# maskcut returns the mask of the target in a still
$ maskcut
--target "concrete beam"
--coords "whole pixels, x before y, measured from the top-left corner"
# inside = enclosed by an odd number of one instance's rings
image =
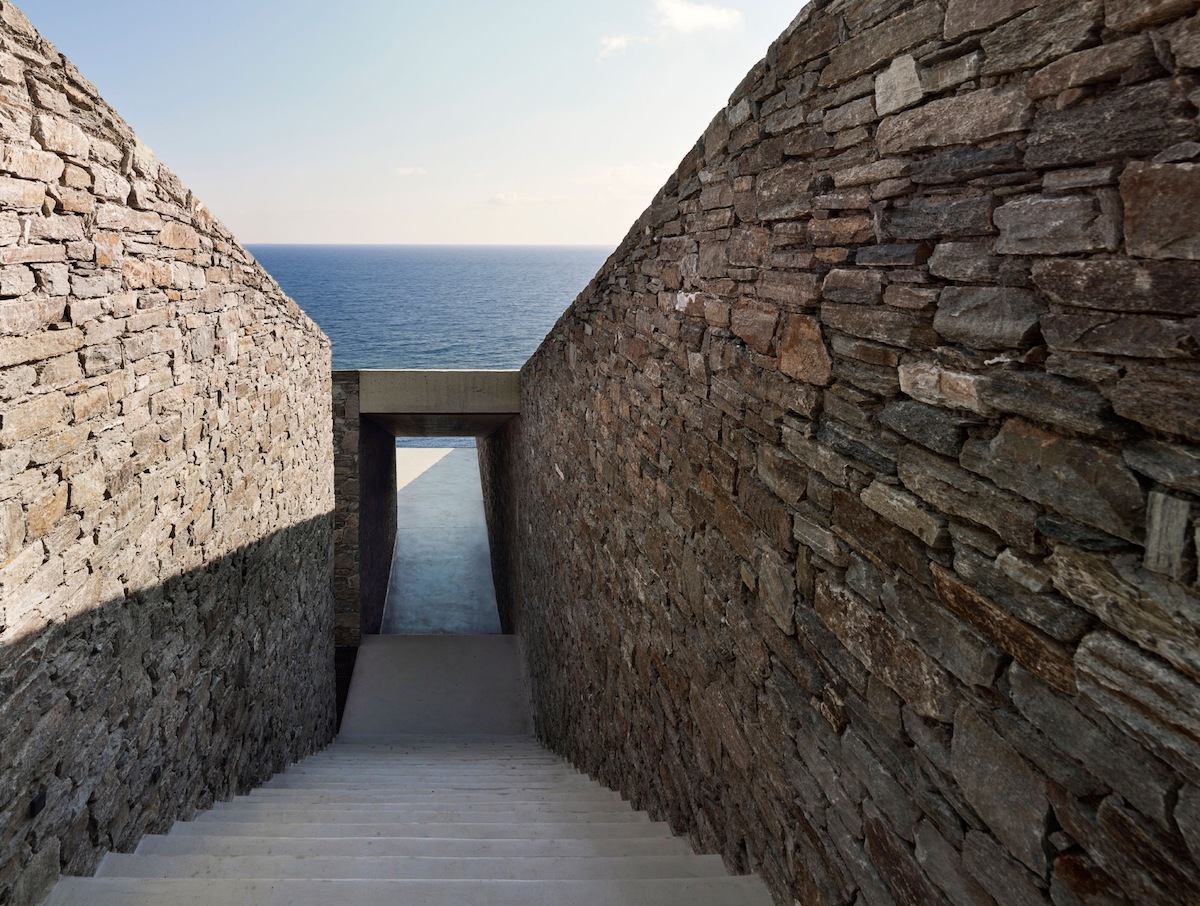
[[[390,430],[397,436],[476,436],[490,433],[520,412],[520,372],[515,370],[467,371],[439,370],[360,370],[359,375],[360,413]]]

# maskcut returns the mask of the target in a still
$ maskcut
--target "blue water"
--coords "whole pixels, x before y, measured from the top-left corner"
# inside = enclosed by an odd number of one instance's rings
[[[418,246],[251,245],[251,253],[332,339],[334,369],[394,368],[497,369],[520,368],[558,319],[603,263],[611,248],[604,246]],[[474,438],[398,439],[402,446],[474,446]]]
[[[607,247],[535,246],[368,246],[252,245],[247,248],[332,339],[334,369],[395,368],[503,369],[520,367],[612,251]]]

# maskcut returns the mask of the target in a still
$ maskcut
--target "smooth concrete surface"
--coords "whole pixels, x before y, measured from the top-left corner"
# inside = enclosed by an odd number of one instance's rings
[[[457,633],[462,634],[501,633],[492,575],[487,531],[476,450],[472,448],[401,448],[396,451],[397,481],[397,528],[391,570],[380,630],[383,634]]]
[[[360,412],[386,424],[398,436],[475,436],[491,432],[518,413],[520,405],[520,372],[513,370],[360,370],[359,374]]]
[[[437,635],[382,635],[363,637],[338,738],[340,742],[374,742],[413,737],[532,735],[532,721],[521,671],[516,636],[495,635],[461,636]]]

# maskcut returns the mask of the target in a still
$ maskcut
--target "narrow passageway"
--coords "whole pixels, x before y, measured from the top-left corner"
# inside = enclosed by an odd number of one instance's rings
[[[381,629],[381,634],[492,634],[501,632],[492,577],[487,532],[476,449],[472,447],[416,448],[397,448],[397,533]]]

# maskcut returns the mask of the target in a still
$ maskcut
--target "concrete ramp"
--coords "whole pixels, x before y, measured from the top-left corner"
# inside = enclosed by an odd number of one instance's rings
[[[531,736],[532,726],[526,690],[521,674],[516,636],[496,635],[456,636],[449,635],[380,635],[363,637],[338,738],[346,743],[403,741],[407,737]]]

